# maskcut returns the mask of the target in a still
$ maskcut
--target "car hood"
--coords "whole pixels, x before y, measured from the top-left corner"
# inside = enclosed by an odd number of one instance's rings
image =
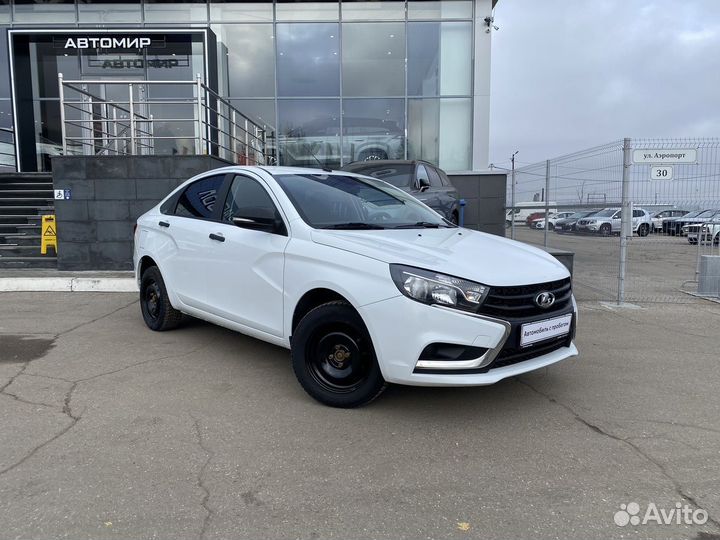
[[[539,249],[501,237],[461,228],[443,228],[439,229],[418,229],[347,231],[314,230],[311,235],[314,242],[389,263],[396,263],[423,268],[495,286],[522,285],[548,282],[569,277],[568,269],[552,256]]]

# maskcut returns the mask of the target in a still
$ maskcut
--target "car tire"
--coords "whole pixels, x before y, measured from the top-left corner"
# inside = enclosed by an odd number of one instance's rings
[[[142,315],[147,327],[154,331],[166,331],[177,327],[180,323],[183,316],[181,312],[173,308],[170,302],[165,284],[158,267],[152,266],[144,271],[141,277],[140,292],[140,302]]]
[[[599,233],[603,236],[611,236],[612,232],[612,228],[610,224],[606,223],[605,223],[601,225],[599,229]]]
[[[649,232],[649,225],[646,223],[641,223],[638,229],[638,234],[640,237],[644,237],[648,236]]]
[[[549,223],[548,224],[548,229],[549,231],[553,231],[555,227],[553,223],[551,222]]]
[[[387,386],[379,367],[370,335],[361,317],[353,307],[344,301],[333,301],[319,306],[308,312],[297,325],[291,340],[291,350],[293,369],[298,380],[305,391],[319,402],[332,407],[353,408],[368,404],[379,396]]]
[[[368,149],[370,150],[365,150],[360,153],[358,157],[358,161],[388,160],[387,153],[381,150],[377,149]]]

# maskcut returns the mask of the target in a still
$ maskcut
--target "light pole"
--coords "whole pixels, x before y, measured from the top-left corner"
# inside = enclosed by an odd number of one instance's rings
[[[515,194],[516,188],[515,183],[515,155],[519,153],[519,151],[515,151],[511,156],[510,160],[511,162],[511,170],[504,167],[500,167],[490,162],[489,167],[491,170],[495,168],[511,172],[511,207],[510,211],[511,219],[510,218],[511,226],[511,238],[514,239],[515,237]]]
[[[511,204],[512,208],[511,219],[511,239],[515,240],[515,201],[516,187],[515,164],[515,155],[520,151],[515,151],[511,157],[511,180],[512,184],[511,189]]]

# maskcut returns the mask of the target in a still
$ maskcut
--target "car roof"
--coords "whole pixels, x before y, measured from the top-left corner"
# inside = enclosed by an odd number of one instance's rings
[[[338,169],[328,169],[305,167],[281,166],[270,166],[260,165],[256,166],[244,165],[232,165],[230,166],[222,167],[204,172],[202,176],[213,174],[238,172],[253,172],[257,173],[263,171],[272,175],[283,174],[315,174],[319,175],[338,174],[342,174],[349,171],[345,171]]]
[[[420,164],[434,166],[426,161],[420,160],[369,160],[367,161],[357,161],[349,163],[342,167],[342,170],[352,170],[356,168],[364,168],[368,166],[375,166],[410,165]]]

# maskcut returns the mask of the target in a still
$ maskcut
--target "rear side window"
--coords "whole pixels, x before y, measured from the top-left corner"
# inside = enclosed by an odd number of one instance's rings
[[[440,177],[436,170],[432,167],[426,167],[428,174],[429,179],[431,187],[442,187],[442,182]]]
[[[645,215],[643,210],[633,210],[633,217],[642,217]]]
[[[443,185],[448,187],[452,187],[452,184],[449,178],[446,173],[442,170],[438,169],[437,171],[439,174]]]
[[[223,183],[224,175],[217,175],[204,178],[191,183],[185,190],[179,198],[175,211],[175,215],[182,217],[200,218],[207,219],[211,218],[217,201],[217,195]]]

